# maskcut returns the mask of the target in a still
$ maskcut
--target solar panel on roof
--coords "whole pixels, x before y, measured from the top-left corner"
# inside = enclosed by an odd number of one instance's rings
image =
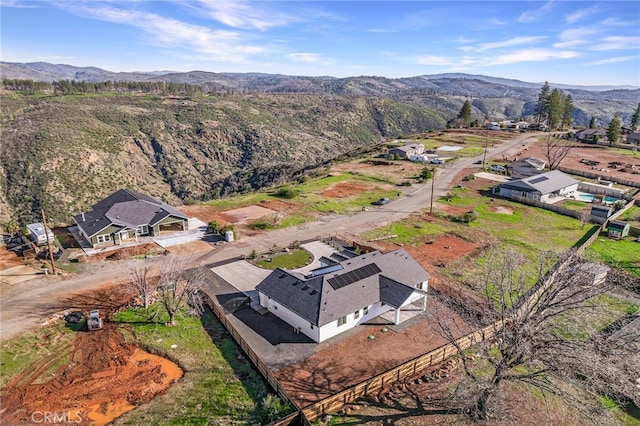
[[[329,279],[327,280],[330,285],[336,290],[381,272],[380,268],[374,263],[372,263],[348,272]]]
[[[540,182],[542,182],[548,180],[548,177],[544,176],[540,177],[539,177],[530,181],[531,184],[536,184]]]

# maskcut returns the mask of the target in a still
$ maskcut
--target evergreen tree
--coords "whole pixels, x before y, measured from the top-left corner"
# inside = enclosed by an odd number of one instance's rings
[[[547,102],[548,106],[548,110],[547,114],[548,118],[548,125],[550,130],[554,130],[558,128],[562,120],[564,111],[564,96],[559,89],[553,89],[550,94]]]
[[[596,123],[595,125],[596,119],[596,117],[594,116],[592,116],[590,121],[589,128],[589,129],[593,129],[596,128]]]
[[[564,98],[563,113],[562,117],[561,128],[570,127],[572,124],[572,115],[574,108],[574,106],[571,94],[567,94]]]
[[[639,103],[631,119],[631,125],[632,131],[635,131],[640,121],[640,103]]]
[[[619,115],[615,114],[608,127],[607,132],[607,136],[610,145],[618,142],[620,138],[621,132],[621,121]]]
[[[463,105],[459,113],[457,118],[460,120],[465,128],[468,128],[470,124],[471,118],[471,103],[467,100],[466,100]]]
[[[537,117],[537,124],[540,125],[543,121],[547,119],[549,110],[549,99],[551,92],[551,90],[548,82],[545,82],[539,94],[535,109],[535,117]]]

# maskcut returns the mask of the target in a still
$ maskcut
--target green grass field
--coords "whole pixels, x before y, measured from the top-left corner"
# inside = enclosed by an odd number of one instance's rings
[[[595,257],[605,263],[617,268],[621,268],[635,276],[640,278],[640,242],[635,242],[633,237],[620,240],[609,239],[605,236],[600,236],[587,248],[586,253]]]
[[[298,250],[293,250],[289,252],[279,253],[272,256],[267,259],[260,259],[255,262],[258,266],[267,269],[274,269],[278,268],[291,269],[296,269],[306,265],[311,262],[312,258],[311,254],[306,250],[300,249]]]
[[[185,371],[184,377],[163,395],[126,414],[122,419],[124,424],[189,425],[225,424],[263,424],[273,419],[267,418],[264,401],[277,405],[281,400],[268,397],[270,390],[260,375],[243,355],[241,350],[210,310],[206,310],[202,318],[184,315],[177,319],[178,325],[174,327],[165,326],[166,314],[158,316],[153,322],[149,322],[150,310],[138,308],[114,315],[114,320],[131,326],[140,345],[160,355],[165,354],[178,361]],[[288,407],[283,406],[275,418],[288,412]]]

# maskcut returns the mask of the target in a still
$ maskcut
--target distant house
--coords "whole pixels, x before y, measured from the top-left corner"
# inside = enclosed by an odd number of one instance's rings
[[[500,130],[500,124],[496,122],[490,122],[486,124],[485,127],[490,130]]]
[[[102,247],[110,245],[118,245],[143,235],[158,235],[162,232],[169,231],[173,232],[183,230],[188,230],[188,217],[174,208],[165,203],[147,195],[127,189],[121,189],[95,204],[90,211],[81,213],[73,218],[81,235],[94,247]]]
[[[617,221],[610,221],[607,225],[607,236],[615,238],[622,238],[626,237],[629,233],[630,229],[630,224],[625,222]]]
[[[612,214],[614,209],[610,206],[600,205],[593,205],[591,209],[591,211],[590,215],[593,216],[604,218],[609,218]]]
[[[499,195],[509,198],[513,198],[515,196],[519,196],[545,202],[554,197],[559,196],[570,196],[578,189],[578,181],[563,173],[557,170],[551,171],[525,178],[504,182],[497,187],[497,191]]]
[[[635,133],[630,133],[627,137],[627,143],[632,144],[634,144],[640,146],[640,132],[633,132]]]
[[[306,275],[278,268],[265,278],[256,288],[259,294],[260,305],[316,342],[321,342],[389,311],[394,311],[394,324],[400,323],[400,315],[401,309],[414,302],[422,300],[422,309],[426,310],[426,297],[430,276],[403,248],[389,253],[383,254],[377,251],[350,258],[344,258],[329,262]]]
[[[424,152],[424,144],[407,144],[400,147],[395,147],[388,150],[388,158],[393,158],[408,159],[412,155],[418,155]]]
[[[532,157],[527,157],[525,158],[519,159],[507,165],[507,169],[510,175],[516,178],[520,178],[527,177],[539,174],[543,172],[547,163],[543,160]]]
[[[602,129],[583,129],[575,132],[575,137],[578,141],[590,143],[594,143],[598,141],[607,141],[607,135],[606,130]]]

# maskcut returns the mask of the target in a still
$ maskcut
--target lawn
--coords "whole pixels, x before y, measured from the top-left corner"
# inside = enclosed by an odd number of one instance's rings
[[[610,239],[605,236],[600,236],[586,250],[586,255],[591,255],[603,262],[617,268],[623,269],[636,277],[640,277],[640,242],[635,242],[633,237],[620,240]]]
[[[277,398],[270,396],[270,389],[211,311],[207,309],[201,318],[185,315],[179,316],[176,327],[165,326],[166,315],[159,315],[153,322],[149,321],[151,310],[136,308],[114,315],[114,321],[129,324],[134,331],[136,340],[142,347],[154,353],[165,355],[178,362],[185,372],[183,378],[163,395],[117,419],[119,424],[169,424],[173,425],[244,424],[264,424],[271,420],[266,411],[277,411],[275,418],[282,417],[289,409]]]
[[[304,266],[310,263],[312,259],[312,255],[307,250],[301,249],[276,254],[266,259],[260,259],[255,262],[258,266],[267,269],[274,269],[278,268],[289,269],[296,269]]]

